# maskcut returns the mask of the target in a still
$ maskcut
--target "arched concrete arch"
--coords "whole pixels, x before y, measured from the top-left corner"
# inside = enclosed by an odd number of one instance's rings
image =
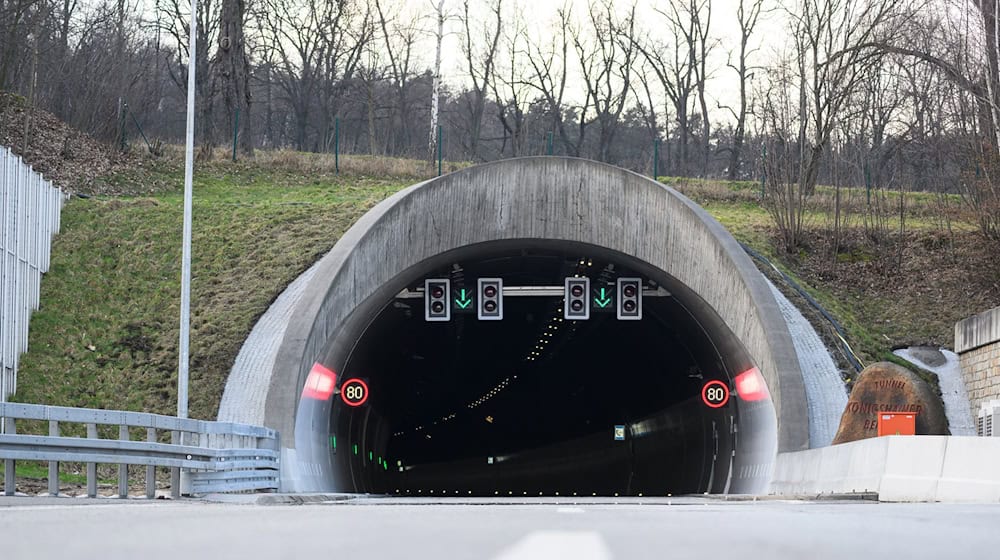
[[[557,157],[530,157],[479,165],[412,186],[381,202],[357,222],[316,266],[279,346],[267,390],[264,422],[283,433],[283,446],[292,447],[298,398],[310,368],[350,314],[405,270],[445,252],[480,243],[518,239],[559,240],[586,243],[636,257],[683,283],[714,309],[747,350],[768,384],[778,418],[778,452],[808,449],[808,419],[799,364],[786,325],[765,280],[731,235],[701,208],[676,191],[650,179],[616,167],[587,160]]]

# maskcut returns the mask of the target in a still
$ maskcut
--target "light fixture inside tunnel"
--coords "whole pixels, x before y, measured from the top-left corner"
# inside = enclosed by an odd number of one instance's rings
[[[319,363],[315,363],[308,374],[302,393],[302,397],[315,400],[322,401],[328,400],[335,390],[336,382],[336,374],[331,370]]]
[[[745,401],[758,401],[769,398],[769,392],[758,368],[753,367],[738,375],[735,379],[735,383],[738,395]]]

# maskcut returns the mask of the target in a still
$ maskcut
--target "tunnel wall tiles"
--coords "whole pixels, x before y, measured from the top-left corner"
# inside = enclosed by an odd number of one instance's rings
[[[955,329],[955,350],[959,354],[963,380],[969,395],[972,417],[977,418],[981,404],[994,400],[1000,400],[1000,306],[957,323]]]

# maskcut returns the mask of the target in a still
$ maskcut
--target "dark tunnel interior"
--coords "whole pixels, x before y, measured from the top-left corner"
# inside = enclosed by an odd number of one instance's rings
[[[654,495],[751,491],[762,475],[750,466],[770,461],[775,414],[762,379],[739,342],[709,306],[665,274],[631,257],[588,246],[567,243],[529,248],[481,247],[449,256],[404,275],[403,288],[377,306],[346,350],[328,352],[323,363],[339,385],[351,378],[361,379],[366,387],[365,403],[350,407],[341,394],[323,395],[327,400],[313,403],[305,394],[302,405],[328,417],[322,439],[333,491],[413,495],[450,495]],[[566,277],[588,277],[591,284],[590,319],[577,321],[564,319],[562,288]],[[476,280],[493,276],[504,279],[503,320],[491,321],[476,318]],[[426,278],[449,278],[452,291],[452,309],[449,321],[426,322],[423,289]],[[614,286],[619,277],[642,278],[642,320],[617,319]],[[722,407],[705,401],[706,384],[713,380],[731,396]]]

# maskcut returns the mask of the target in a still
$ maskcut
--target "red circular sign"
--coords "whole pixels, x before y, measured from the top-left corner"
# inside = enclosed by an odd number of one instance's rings
[[[701,394],[703,402],[710,408],[720,408],[724,406],[728,403],[730,396],[730,392],[728,386],[720,380],[709,380],[703,387]]]
[[[344,403],[349,406],[356,407],[363,405],[368,400],[369,394],[369,390],[367,384],[359,378],[353,378],[345,381],[341,387],[340,395]]]

